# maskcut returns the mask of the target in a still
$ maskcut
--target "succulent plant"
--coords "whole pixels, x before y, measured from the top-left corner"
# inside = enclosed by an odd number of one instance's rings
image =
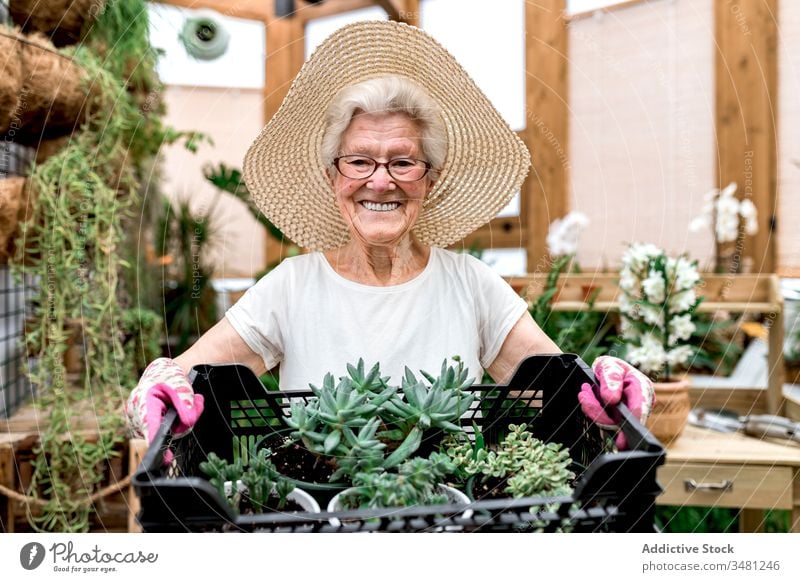
[[[353,479],[354,489],[342,498],[342,503],[345,508],[365,508],[408,507],[418,505],[430,505],[447,503],[447,496],[437,491],[437,487],[455,468],[452,462],[445,454],[433,453],[427,458],[415,457],[399,465],[396,472],[388,472],[382,469],[357,473]]]
[[[483,481],[489,478],[505,480],[505,492],[514,497],[549,496],[567,495],[572,491],[568,483],[576,476],[569,468],[571,461],[568,450],[558,443],[546,443],[536,438],[521,425],[509,424],[508,433],[494,451],[472,445],[467,439],[450,438],[445,445],[449,457],[456,466],[456,472],[463,477],[480,476]]]
[[[385,417],[389,423],[395,425],[405,437],[401,444],[386,460],[384,467],[393,467],[407,458],[419,448],[423,433],[430,428],[438,428],[451,433],[464,432],[456,423],[470,407],[474,399],[474,394],[464,391],[474,383],[474,379],[469,379],[462,363],[458,360],[458,369],[448,366],[446,360],[442,364],[441,374],[437,379],[424,372],[420,372],[431,384],[427,387],[424,382],[418,380],[407,366],[401,387],[404,399],[396,395],[385,404]],[[395,436],[397,432],[386,432]]]
[[[387,377],[381,377],[379,363],[366,372],[363,358],[355,365],[347,365],[348,375],[341,377],[337,384],[331,374],[326,374],[321,387],[310,385],[315,396],[306,403],[292,402],[284,420],[291,429],[291,439],[302,442],[309,451],[330,458],[336,467],[330,481],[374,469],[395,467],[419,449],[425,431],[433,428],[451,432],[463,431],[457,422],[469,408],[475,396],[465,390],[473,383],[460,360],[456,358],[457,367],[449,367],[445,359],[438,379],[422,371],[430,386],[417,379],[407,367],[401,387],[389,386]],[[391,450],[388,456],[384,456],[387,450]]]
[[[269,457],[273,454],[270,449],[264,448],[252,454],[246,468],[240,458],[230,464],[212,452],[208,455],[207,461],[200,463],[200,468],[209,478],[210,483],[216,488],[233,509],[238,510],[243,492],[236,486],[240,482],[246,489],[246,494],[252,505],[254,510],[262,510],[267,507],[271,498],[277,497],[277,509],[281,509],[285,506],[287,497],[294,489],[294,484],[281,477]],[[226,482],[231,484],[230,489],[225,487]]]
[[[199,464],[200,470],[209,477],[210,484],[215,487],[223,498],[229,499],[229,495],[225,492],[225,481],[235,483],[242,478],[244,471],[242,460],[238,458],[235,462],[230,464],[212,452],[207,455],[207,460]]]

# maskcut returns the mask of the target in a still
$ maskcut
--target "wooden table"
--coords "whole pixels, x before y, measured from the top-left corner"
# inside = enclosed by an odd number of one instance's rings
[[[688,505],[735,508],[742,508],[740,530],[750,532],[763,529],[763,512],[766,508],[791,510],[790,531],[800,533],[800,443],[779,439],[760,439],[736,433],[720,433],[687,425],[681,436],[668,446],[666,463],[658,471],[658,479],[665,492],[655,500],[659,505]]]

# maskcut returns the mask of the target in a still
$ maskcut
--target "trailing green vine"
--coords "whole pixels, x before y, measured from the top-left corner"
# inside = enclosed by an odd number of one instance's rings
[[[122,387],[134,382],[132,362],[125,360],[120,329],[122,309],[118,300],[118,277],[122,266],[119,254],[124,235],[119,223],[134,193],[130,173],[118,161],[124,158],[125,121],[132,116],[131,103],[117,98],[126,89],[103,68],[91,51],[75,50],[73,56],[86,72],[85,82],[91,86],[86,123],[59,152],[34,169],[29,179],[34,195],[31,219],[22,229],[21,255],[17,257],[16,271],[38,280],[38,296],[34,298],[33,317],[26,340],[37,362],[27,370],[30,381],[40,388],[37,405],[50,412],[49,425],[41,433],[28,495],[47,499],[40,513],[30,513],[29,520],[35,529],[45,531],[87,531],[92,508],[87,500],[104,478],[104,460],[116,455],[125,433],[120,409],[125,395]],[[83,329],[84,371],[74,381],[67,375],[63,355],[67,347],[71,324],[77,321]],[[90,439],[73,426],[77,413],[88,408],[96,417],[96,437]]]
[[[149,45],[146,3],[142,0],[108,3],[83,46],[62,51],[65,58],[73,58],[83,69],[87,98],[84,121],[63,149],[34,168],[28,180],[33,194],[29,221],[24,225],[12,267],[17,275],[33,278],[38,288],[26,326],[26,342],[32,363],[26,371],[38,394],[36,405],[49,413],[49,423],[42,429],[32,465],[33,472],[27,495],[37,501],[28,504],[30,525],[38,531],[87,531],[109,457],[117,456],[127,435],[121,408],[143,361],[155,357],[160,320],[157,314],[141,309],[129,310],[131,288],[126,288],[122,275],[130,267],[133,245],[127,238],[132,217],[142,214],[137,179],[161,146],[187,136],[191,144],[196,134],[183,134],[164,126],[155,70],[156,51]],[[68,375],[63,358],[74,328],[81,329],[85,364],[77,376]],[[79,427],[74,421],[93,417],[92,427]]]

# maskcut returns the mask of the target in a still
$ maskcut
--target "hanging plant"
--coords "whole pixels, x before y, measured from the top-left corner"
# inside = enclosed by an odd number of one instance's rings
[[[37,405],[49,412],[49,423],[40,435],[28,496],[44,501],[30,516],[31,526],[40,531],[87,531],[92,507],[91,498],[104,479],[103,464],[124,441],[124,425],[120,411],[126,390],[135,380],[132,362],[124,358],[120,325],[123,313],[118,294],[118,275],[123,266],[120,256],[124,233],[120,222],[134,196],[130,174],[119,167],[127,126],[137,113],[129,102],[119,97],[126,89],[104,69],[94,55],[85,49],[71,54],[87,72],[85,83],[92,86],[85,124],[63,149],[35,168],[29,179],[37,199],[16,246],[15,271],[40,281],[27,340],[37,363],[26,370],[31,381],[39,388]],[[83,327],[84,369],[76,381],[68,379],[63,357],[74,320]],[[97,438],[91,440],[73,428],[72,422],[88,402],[97,421]],[[111,187],[108,178],[112,174],[121,178]]]

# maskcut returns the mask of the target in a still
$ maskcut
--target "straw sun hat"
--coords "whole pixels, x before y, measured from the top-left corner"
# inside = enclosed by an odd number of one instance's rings
[[[413,231],[422,243],[446,248],[489,221],[507,205],[526,176],[530,165],[528,150],[453,56],[428,34],[417,28],[396,22],[371,21],[352,24],[339,29],[318,47],[299,72],[279,110],[264,128],[247,152],[244,163],[244,179],[257,207],[288,237],[301,246],[314,250],[325,250],[341,246],[349,239],[349,230],[340,213],[324,170],[331,161],[322,159],[321,148],[327,107],[342,88],[373,78],[392,75],[405,76],[425,90],[441,108],[448,144],[445,164],[423,205]]]

